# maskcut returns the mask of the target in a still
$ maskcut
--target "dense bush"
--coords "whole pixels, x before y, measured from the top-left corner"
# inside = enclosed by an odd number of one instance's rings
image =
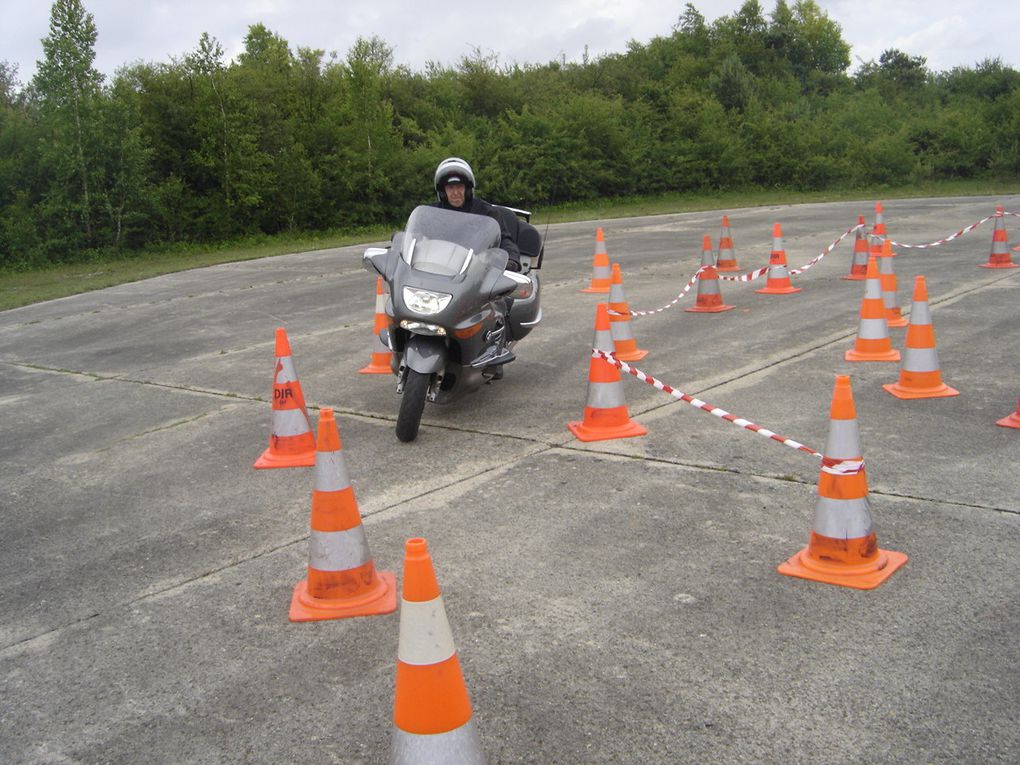
[[[941,74],[928,71],[925,59],[893,49],[849,74],[850,48],[814,0],[779,1],[767,17],[756,0],[747,0],[738,12],[710,23],[689,3],[670,33],[643,43],[631,42],[627,52],[574,62],[505,66],[477,51],[454,66],[430,65],[420,72],[394,66],[390,47],[381,38],[359,39],[343,59],[290,44],[260,24],[250,26],[241,55],[227,62],[218,41],[204,34],[190,54],[166,63],[140,63],[121,69],[109,84],[93,68],[96,28],[81,0],[55,0],[36,78],[21,87],[11,66],[0,62],[0,267],[70,260],[100,249],[131,251],[161,242],[211,242],[239,236],[399,223],[414,204],[431,199],[431,170],[444,155],[463,155],[476,166],[481,194],[493,201],[528,206],[620,195],[742,188],[837,189],[938,179],[1014,176],[1020,169],[1020,75],[995,59]]]

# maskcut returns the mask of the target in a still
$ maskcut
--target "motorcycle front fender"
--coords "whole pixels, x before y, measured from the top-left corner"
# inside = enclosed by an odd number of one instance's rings
[[[408,340],[404,352],[404,365],[422,374],[431,374],[440,372],[445,368],[447,356],[447,347],[442,337],[412,334]]]

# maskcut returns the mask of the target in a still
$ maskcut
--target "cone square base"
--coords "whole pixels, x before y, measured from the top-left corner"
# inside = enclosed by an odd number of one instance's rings
[[[802,291],[802,288],[789,286],[791,287],[765,287],[754,291],[760,294],[790,294]]]
[[[378,364],[374,362],[358,370],[358,374],[386,374],[388,375],[393,374],[391,367],[388,361],[384,364]]]
[[[908,560],[908,556],[899,552],[878,549],[876,560],[863,564],[830,563],[818,560],[810,556],[806,547],[777,567],[778,572],[783,575],[858,589],[874,589],[886,580]]]
[[[608,294],[610,290],[608,282],[604,287],[602,286],[590,286],[586,288],[580,290],[580,292],[585,293],[589,293]]]
[[[397,610],[395,575],[386,571],[376,571],[380,584],[370,592],[351,598],[326,599],[313,597],[307,590],[307,579],[302,580],[294,587],[288,619],[293,622],[303,622],[387,614]]]
[[[865,273],[854,274],[852,273],[839,277],[843,280],[862,281],[866,279]]]
[[[314,467],[316,459],[316,452],[314,446],[310,451],[293,454],[282,454],[274,453],[269,449],[263,452],[252,466],[257,469],[285,468],[298,467]]]
[[[959,391],[943,383],[941,385],[928,388],[913,388],[905,387],[897,383],[884,384],[882,387],[888,392],[898,398],[903,399],[921,399],[959,396]]]
[[[894,317],[887,317],[887,326],[891,328],[899,328],[908,326],[909,322],[907,318],[902,316]]]
[[[635,349],[637,350],[622,353],[614,350],[613,356],[622,361],[637,361],[643,359],[648,355],[649,351],[647,350]]]
[[[567,426],[577,439],[583,442],[589,442],[645,436],[648,430],[632,419],[621,425],[592,428],[581,421],[568,422]]]
[[[704,313],[718,313],[734,309],[736,306],[725,304],[721,304],[714,306],[694,306],[683,309],[685,312]]]
[[[1003,269],[1016,268],[1020,267],[1020,264],[1012,263],[1013,262],[1005,263],[991,263],[987,262],[979,265],[979,267],[985,268],[996,269]]]
[[[860,352],[853,349],[845,351],[844,358],[847,361],[863,362],[870,361],[877,361],[881,362],[886,361],[900,361],[900,353],[897,349],[881,352]]]
[[[995,422],[997,425],[1003,427],[1020,429],[1020,413],[1014,413]]]

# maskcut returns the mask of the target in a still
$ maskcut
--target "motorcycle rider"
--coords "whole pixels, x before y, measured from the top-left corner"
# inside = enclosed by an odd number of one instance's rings
[[[519,272],[521,270],[519,249],[503,215],[495,206],[474,195],[475,179],[473,171],[466,161],[458,157],[449,157],[440,162],[434,174],[434,184],[438,200],[436,207],[487,216],[495,220],[500,225],[501,237],[500,247],[506,251],[509,257],[506,269]]]

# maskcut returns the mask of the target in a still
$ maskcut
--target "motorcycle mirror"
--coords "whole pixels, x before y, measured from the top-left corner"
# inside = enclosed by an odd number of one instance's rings
[[[389,252],[389,248],[372,247],[368,247],[363,256],[362,263],[364,268],[371,273],[373,272],[385,277],[385,265],[382,261],[384,256]],[[380,262],[375,261],[378,256]]]
[[[496,297],[508,295],[516,299],[525,299],[531,296],[534,288],[534,285],[530,278],[520,273],[509,271],[504,271],[497,281],[492,291],[492,297]]]

